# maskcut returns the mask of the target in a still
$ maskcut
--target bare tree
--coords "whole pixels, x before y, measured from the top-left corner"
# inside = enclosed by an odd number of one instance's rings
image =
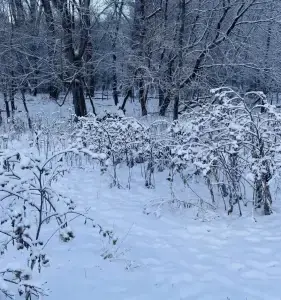
[[[52,62],[56,61],[56,56],[55,58],[56,53],[55,48],[56,50],[56,38],[55,23],[52,9],[51,4],[49,0],[41,0],[44,10],[45,20],[47,28],[47,38],[48,46],[47,44],[48,50],[49,64],[51,65],[51,69],[55,70],[56,68],[56,64]],[[49,87],[49,93],[51,98],[58,99],[59,93],[59,86],[56,82],[57,75],[56,72],[51,72]]]
[[[78,117],[87,115],[87,111],[84,91],[84,87],[83,66],[84,66],[83,57],[89,40],[90,20],[90,0],[84,0],[79,2],[79,4],[71,1],[53,0],[54,5],[60,17],[63,31],[64,49],[65,55],[69,63],[68,71],[69,73],[69,83],[71,86],[73,97],[73,102],[76,116]],[[78,36],[75,40],[77,30],[79,30]],[[76,42],[78,46],[76,48]]]

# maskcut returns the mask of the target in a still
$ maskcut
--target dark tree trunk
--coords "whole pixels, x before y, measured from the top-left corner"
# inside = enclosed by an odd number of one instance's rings
[[[67,58],[72,66],[73,78],[72,90],[73,96],[73,101],[76,117],[86,116],[87,114],[85,98],[84,93],[84,87],[82,78],[75,74],[79,73],[83,66],[83,56],[87,48],[89,39],[90,17],[89,7],[90,5],[90,0],[85,0],[79,11],[81,14],[80,18],[83,25],[80,31],[80,42],[77,50],[74,47],[75,43],[73,38],[74,24],[74,11],[71,12],[67,5],[67,2],[63,1],[59,1],[59,5],[58,7],[60,11],[62,19],[62,25],[64,32],[64,47],[65,54]]]
[[[14,98],[14,95],[11,95],[10,99],[12,112],[14,112],[16,110]]]
[[[14,74],[12,71],[11,74],[12,79],[10,83],[10,85],[8,89],[9,95],[9,100],[11,104],[12,113],[16,110],[15,103],[15,99],[14,99],[16,91],[15,83]]]
[[[51,99],[53,99],[57,100],[59,97],[60,90],[59,89],[54,83],[50,82],[49,85],[49,95]]]
[[[270,190],[268,182],[264,181],[263,185],[264,187],[264,213],[265,215],[269,215],[272,214],[272,199]]]
[[[5,91],[4,96],[5,108],[6,110],[7,118],[10,118],[11,115],[10,112],[9,104],[7,94]]]
[[[113,54],[113,71],[112,82],[112,86],[113,94],[114,104],[117,106],[119,102],[118,96],[117,79],[117,73],[116,62],[117,58],[115,54]]]
[[[119,11],[118,8],[118,6],[116,6],[116,25],[115,32],[112,45],[112,49],[113,55],[112,54],[113,66],[112,84],[113,94],[114,104],[117,106],[119,102],[118,95],[118,88],[117,69],[117,59],[116,52],[117,40],[119,32],[121,18],[122,16],[124,1],[122,0],[119,7]]]
[[[164,99],[162,106],[160,108],[159,115],[161,116],[165,116],[166,114],[166,112],[168,108],[171,101],[170,94],[168,93]]]
[[[130,96],[132,99],[133,95],[133,91],[132,88],[129,88],[125,97],[121,106],[121,110],[125,113],[125,108],[127,101],[129,98]]]
[[[167,70],[166,71],[167,74],[166,75],[168,83],[170,87],[169,89],[166,89],[166,95],[164,98],[164,100],[161,107],[160,108],[159,114],[160,116],[164,116],[166,115],[166,111],[168,108],[170,104],[171,100],[172,79],[173,71],[173,65],[174,61],[172,58],[172,54],[171,52],[168,58],[169,61]]]
[[[45,18],[48,29],[47,31],[48,39],[48,55],[50,62],[53,61],[53,57],[55,53],[55,47],[54,43],[56,38],[55,33],[54,19],[52,9],[49,0],[41,0],[44,11]],[[49,94],[50,98],[57,100],[59,97],[60,90],[58,86],[56,84],[52,74],[51,73],[51,78],[49,84]]]
[[[94,97],[95,93],[95,78],[93,62],[92,63],[93,55],[93,46],[91,41],[90,39],[85,50],[85,54],[84,54],[86,65],[86,75],[87,93],[89,97]]]
[[[32,130],[32,122],[30,117],[28,108],[26,102],[25,94],[25,90],[23,88],[21,91],[22,99],[23,103],[27,118],[28,122],[29,129]]]
[[[178,76],[180,81],[183,65],[183,42],[185,29],[186,9],[186,0],[180,0],[180,21],[179,38],[178,42],[179,50],[178,61],[179,59],[178,66],[179,76]],[[173,119],[176,120],[178,119],[179,112],[180,92],[180,82],[177,82],[177,87],[175,93],[174,100]]]
[[[163,89],[160,87],[159,86],[158,90],[159,104],[160,109],[161,108],[164,102],[164,98],[165,98]]]
[[[167,92],[165,88],[165,92],[161,86],[158,87],[159,105],[160,110],[159,112],[160,116],[164,116],[167,108],[169,104],[169,102],[165,104],[165,95]],[[164,24],[164,30],[165,34],[167,32],[168,18],[168,8],[169,0],[165,0],[164,8],[163,12]],[[164,63],[163,60],[164,62],[165,53],[168,51],[166,50],[168,49],[164,48],[161,53],[160,60],[159,68],[161,69],[161,68]],[[165,73],[164,71],[164,77],[159,80],[165,80],[166,71]],[[170,65],[169,68],[170,70]]]
[[[38,89],[37,88],[33,88],[32,92],[32,96],[36,97],[38,93]],[[37,85],[37,79],[34,79],[33,81],[34,85]]]
[[[61,1],[54,1],[55,7],[58,11],[60,15],[63,32],[64,49],[65,55],[71,66],[72,84],[73,101],[76,117],[86,116],[87,114],[84,90],[83,78],[80,73],[84,66],[84,55],[89,44],[89,31],[91,27],[90,10],[90,0],[79,1],[76,5],[68,6],[69,2],[60,0]],[[79,40],[77,48],[74,38],[76,31],[76,27],[74,23],[76,21],[75,14],[81,25],[79,32]]]
[[[80,78],[76,78],[78,79],[75,79],[72,85],[73,102],[74,106],[75,113],[76,117],[80,117],[85,116],[87,115],[86,102],[85,103],[84,88],[83,83],[81,79]]]
[[[36,0],[29,0],[29,13],[27,21],[27,30],[29,31],[30,39],[30,50],[32,54],[37,54],[39,49],[39,44],[38,46],[37,40],[39,35],[39,31],[41,18],[39,17],[41,13],[41,6],[39,6],[39,2]],[[29,72],[33,75],[31,77],[29,80],[30,87],[31,91],[31,95],[36,97],[38,93],[39,80],[38,80],[40,72],[39,71],[38,66],[39,56],[37,55],[31,55],[29,58],[30,63],[31,63]]]
[[[134,22],[133,39],[134,43],[131,48],[136,52],[136,54],[144,64],[146,60],[145,48],[146,28],[146,20],[147,22],[145,10],[146,6],[146,0],[136,0],[135,3]],[[141,107],[142,116],[147,115],[147,107],[146,109],[147,95],[145,89],[145,83],[144,72],[143,68],[137,68],[135,75],[136,74],[138,78],[139,94],[139,100]]]
[[[175,96],[174,99],[174,103],[173,116],[173,120],[177,120],[178,119],[179,111],[179,91],[177,91]]]
[[[139,99],[141,107],[142,116],[146,116],[147,114],[146,101],[147,103],[147,94],[145,90],[145,87],[144,80],[141,78],[139,85]]]

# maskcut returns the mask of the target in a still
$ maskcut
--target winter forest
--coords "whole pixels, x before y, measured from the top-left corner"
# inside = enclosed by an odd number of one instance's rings
[[[61,299],[142,300],[281,300],[281,98],[281,0],[0,0],[0,299],[51,300]]]

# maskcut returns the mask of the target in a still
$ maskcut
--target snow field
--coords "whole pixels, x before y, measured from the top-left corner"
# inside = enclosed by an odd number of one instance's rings
[[[91,207],[91,213],[103,226],[112,227],[120,239],[116,247],[109,246],[94,233],[78,222],[72,225],[77,236],[70,244],[62,244],[53,239],[50,248],[50,254],[52,258],[52,266],[43,274],[51,290],[50,300],[57,299],[105,299],[130,300],[134,299],[147,300],[157,299],[186,300],[236,299],[259,300],[265,299],[276,300],[280,299],[281,257],[280,215],[276,214],[268,217],[259,217],[256,223],[249,217],[239,218],[221,217],[208,222],[203,222],[194,218],[194,211],[184,211],[177,215],[167,211],[158,218],[143,213],[143,208],[149,198],[166,196],[169,192],[164,180],[157,182],[156,190],[146,190],[138,179],[133,183],[131,191],[114,188],[109,190],[107,181],[94,172],[85,173],[81,170],[75,170],[59,184],[59,188],[65,191],[80,203],[81,207]],[[112,254],[114,258],[104,260],[101,256],[105,251]]]
[[[56,235],[48,242],[47,251],[51,258],[51,265],[33,279],[46,283],[51,295],[41,298],[53,300],[62,299],[75,300],[79,299],[118,300],[244,300],[281,300],[281,232],[280,203],[274,199],[274,214],[270,216],[255,216],[256,222],[252,219],[251,204],[241,217],[237,217],[237,206],[232,216],[227,216],[221,206],[215,213],[211,210],[202,211],[195,207],[183,209],[171,209],[171,205],[156,206],[151,207],[150,203],[160,203],[171,200],[171,193],[165,172],[156,175],[155,189],[144,188],[144,179],[138,167],[133,169],[131,188],[127,190],[128,169],[118,166],[118,176],[124,188],[110,187],[111,180],[107,174],[100,175],[99,169],[88,168],[84,169],[75,167],[56,183],[56,189],[74,200],[81,212],[87,211],[89,216],[93,218],[106,229],[112,230],[119,239],[115,247],[104,239],[81,218],[75,219],[71,224],[76,239],[68,243],[62,243]],[[67,108],[59,109],[55,103],[51,103],[46,99],[40,99],[45,103],[29,102],[30,112],[33,117],[39,112],[51,122],[57,118],[66,119],[71,109],[71,102]],[[196,196],[178,180],[174,184],[175,193],[179,199],[195,203]],[[192,187],[201,198],[210,202],[210,196],[207,189],[194,181]],[[23,262],[20,253],[14,251],[0,263],[1,268],[8,263]],[[44,229],[44,234],[49,237],[55,229],[51,226]],[[133,104],[129,106],[132,116],[138,113]],[[16,147],[20,149],[22,141],[16,141]],[[153,117],[147,117],[147,122],[153,121]]]

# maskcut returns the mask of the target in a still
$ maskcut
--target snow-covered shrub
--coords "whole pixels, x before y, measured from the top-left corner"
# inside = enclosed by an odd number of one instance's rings
[[[209,188],[213,202],[215,202],[213,188],[214,184],[218,187],[224,200],[228,197],[229,208],[227,213],[232,213],[234,205],[238,205],[240,214],[242,214],[241,201],[246,205],[247,201],[242,191],[245,184],[253,188],[254,196],[254,204],[256,208],[263,207],[264,213],[269,215],[272,211],[271,207],[272,201],[271,193],[269,187],[270,181],[280,167],[281,116],[274,106],[267,103],[265,96],[261,93],[255,92],[247,93],[243,97],[232,90],[227,88],[213,90],[214,96],[213,102],[185,114],[180,120],[173,123],[170,129],[171,134],[179,143],[171,150],[173,158],[171,164],[171,168],[182,175],[185,180],[187,176],[199,175],[203,176]]]
[[[92,219],[75,210],[75,203],[70,199],[58,192],[53,187],[53,183],[67,171],[64,161],[69,152],[78,155],[87,155],[93,160],[103,161],[107,158],[105,154],[93,152],[76,143],[67,149],[54,154],[46,160],[43,155],[39,156],[36,148],[30,148],[27,153],[9,150],[1,151],[0,156],[0,216],[1,258],[5,259],[5,255],[14,247],[26,254],[27,262],[26,268],[12,266],[8,266],[4,269],[0,270],[0,292],[9,297],[13,296],[11,285],[16,286],[18,294],[30,299],[34,296],[38,297],[45,293],[43,287],[35,283],[32,278],[36,268],[39,272],[50,263],[46,250],[50,239],[55,233],[59,233],[60,239],[65,242],[74,238],[74,233],[70,227],[70,223],[74,216],[80,216],[85,218],[85,222],[92,224],[92,226],[98,229],[100,234],[105,237],[110,239],[114,244],[116,243],[111,232],[105,230]],[[52,231],[50,237],[43,233],[43,229],[48,226]]]
[[[135,118],[127,118],[114,114],[107,114],[103,117],[89,116],[85,118],[80,118],[80,122],[77,124],[77,128],[74,132],[72,136],[73,141],[77,140],[92,151],[103,152],[110,158],[106,162],[106,166],[111,166],[113,171],[112,180],[113,178],[112,184],[115,186],[119,186],[117,171],[117,166],[122,163],[126,164],[130,168],[143,159],[141,149],[143,149],[145,141],[146,128],[139,123]]]
[[[77,140],[93,151],[97,151],[105,153],[109,158],[105,164],[112,167],[113,172],[112,177],[112,186],[119,186],[119,182],[117,172],[117,166],[122,164],[127,166],[130,169],[137,165],[144,165],[145,186],[149,188],[153,187],[152,178],[155,169],[160,171],[167,167],[168,154],[170,151],[169,145],[171,141],[164,135],[155,134],[153,126],[145,126],[134,118],[127,118],[118,114],[107,113],[101,117],[92,115],[84,118],[80,118],[77,127],[72,136],[73,141]]]
[[[237,186],[237,181],[241,175],[238,166],[240,162],[238,153],[243,150],[235,139],[232,130],[233,125],[232,121],[235,117],[235,111],[228,107],[224,107],[220,105],[209,104],[197,110],[189,113],[182,117],[180,121],[174,123],[171,129],[173,136],[179,140],[179,144],[172,150],[173,157],[171,167],[181,174],[184,180],[187,180],[189,176],[197,175],[201,175],[208,185],[213,203],[215,202],[213,188],[211,182],[221,177],[218,181],[219,185],[227,186],[227,193],[229,197],[229,203],[231,211],[235,203],[240,203],[241,193],[239,183]],[[223,166],[229,166],[226,168]]]

